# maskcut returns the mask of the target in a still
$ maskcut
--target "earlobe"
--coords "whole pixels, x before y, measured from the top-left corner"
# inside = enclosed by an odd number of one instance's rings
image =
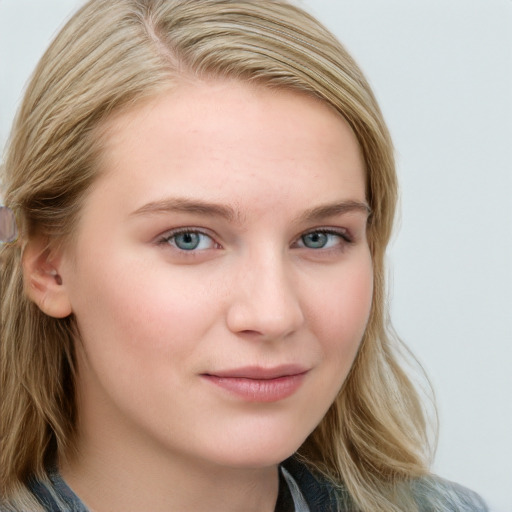
[[[47,244],[41,241],[31,240],[25,247],[23,253],[23,270],[25,287],[25,291],[28,297],[47,315],[57,318],[63,318],[69,316],[72,312],[71,306],[65,284],[59,271],[61,257],[49,248]]]

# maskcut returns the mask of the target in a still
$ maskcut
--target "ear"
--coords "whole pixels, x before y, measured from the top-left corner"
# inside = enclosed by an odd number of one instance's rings
[[[30,299],[46,314],[52,317],[59,318],[63,318],[69,316],[72,312],[72,308],[69,299],[65,284],[60,274],[59,268],[61,264],[62,256],[59,251],[55,251],[48,247],[47,240],[39,239],[33,239],[28,242],[24,248],[23,255],[23,270],[25,286],[25,291]]]

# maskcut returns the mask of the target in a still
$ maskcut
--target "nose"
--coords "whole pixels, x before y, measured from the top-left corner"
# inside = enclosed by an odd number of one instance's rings
[[[285,338],[298,330],[304,322],[303,310],[297,291],[297,284],[294,280],[284,256],[279,256],[275,254],[267,254],[257,258],[249,258],[240,269],[231,285],[230,295],[230,302],[227,313],[227,325],[231,332],[238,334],[250,335],[267,340],[275,340]]]

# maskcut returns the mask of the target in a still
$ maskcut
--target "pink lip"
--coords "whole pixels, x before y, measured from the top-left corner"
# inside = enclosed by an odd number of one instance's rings
[[[219,371],[200,375],[206,380],[247,401],[254,402],[272,402],[281,400],[290,396],[296,392],[302,383],[308,371],[306,368],[294,365],[287,365],[272,368],[252,367],[248,367]]]

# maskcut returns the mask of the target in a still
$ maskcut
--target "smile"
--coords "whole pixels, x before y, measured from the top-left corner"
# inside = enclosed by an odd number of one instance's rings
[[[269,368],[249,367],[236,369],[209,374],[202,374],[201,377],[213,384],[223,389],[229,393],[249,402],[273,402],[282,400],[294,394],[300,387],[308,371],[307,369],[295,366]]]

